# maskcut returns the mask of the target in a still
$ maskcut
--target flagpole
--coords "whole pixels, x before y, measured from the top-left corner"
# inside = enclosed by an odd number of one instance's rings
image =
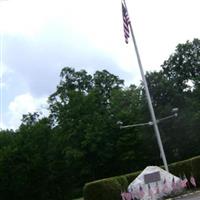
[[[153,124],[154,130],[154,131],[156,135],[157,140],[160,151],[161,156],[163,161],[164,166],[166,171],[169,171],[167,162],[165,154],[162,143],[156,118],[152,103],[148,87],[146,79],[144,73],[141,60],[140,57],[139,52],[136,41],[133,30],[131,23],[130,21],[129,25],[131,33],[132,39],[133,41],[136,54],[138,63],[144,86],[147,99],[150,112]],[[125,0],[122,1],[124,1],[124,5],[127,11],[128,13],[128,11]]]

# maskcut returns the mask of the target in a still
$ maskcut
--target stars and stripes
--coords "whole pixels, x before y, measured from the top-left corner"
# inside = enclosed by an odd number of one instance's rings
[[[184,174],[184,177],[182,181],[181,180],[181,184],[182,188],[186,188],[187,186],[188,180]]]
[[[151,200],[153,196],[153,192],[151,188],[150,184],[148,184],[148,194],[151,198]]]
[[[123,2],[122,3],[122,12],[123,22],[124,32],[125,42],[128,43],[128,40],[130,36],[130,21],[128,13],[126,8]]]
[[[141,185],[140,184],[139,191],[139,196],[141,200],[143,198],[145,194]]]
[[[160,194],[160,190],[159,187],[158,182],[156,182],[156,194]]]
[[[172,190],[176,190],[176,185],[174,177],[172,179]]]
[[[121,196],[123,200],[132,200],[132,196],[131,193],[127,192],[121,192]]]
[[[166,194],[169,192],[169,189],[166,178],[164,178],[162,191],[165,195]]]
[[[195,188],[197,186],[196,183],[195,179],[192,175],[190,178],[190,182]]]

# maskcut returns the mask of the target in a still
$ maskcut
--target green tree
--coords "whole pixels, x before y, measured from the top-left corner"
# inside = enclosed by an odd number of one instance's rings
[[[140,104],[141,97],[140,90],[135,86],[131,86],[127,89],[123,89],[123,81],[114,75],[105,70],[101,71],[98,71],[92,76],[81,70],[77,72],[73,69],[69,68],[64,68],[61,73],[61,81],[57,88],[56,92],[50,96],[49,100],[51,113],[50,115],[55,123],[55,130],[57,134],[62,140],[61,148],[65,152],[66,160],[71,160],[71,168],[75,170],[72,172],[76,175],[76,171],[79,171],[79,176],[74,177],[74,182],[80,182],[80,177],[84,180],[92,180],[121,173],[126,169],[125,171],[130,172],[133,168],[138,169],[142,160],[140,151],[142,134],[136,134],[137,130],[129,130],[121,131],[116,123],[119,119],[127,123],[139,123],[141,119]]]
[[[146,148],[149,144],[146,139],[143,127],[139,127],[123,129],[120,130],[119,127],[115,130],[116,140],[116,163],[118,170],[114,169],[119,172],[117,173],[128,172],[135,170],[140,169],[146,165],[146,161],[150,158],[147,150],[146,152]],[[123,122],[123,126],[124,125],[143,123],[144,121],[143,113],[141,112],[143,107],[142,102],[142,97],[141,88],[139,88],[134,85],[130,85],[130,86],[121,90],[113,92],[111,103],[112,112],[116,122],[118,120]]]
[[[176,119],[165,121],[159,124],[160,130],[162,136],[168,159],[172,161],[180,160],[197,154],[200,152],[197,149],[198,144],[197,143],[199,137],[197,129],[198,125],[197,121],[198,115],[197,113],[199,102],[197,99],[199,98],[198,87],[199,89],[200,57],[200,41],[197,39],[195,39],[191,42],[188,41],[184,44],[180,44],[176,47],[175,52],[170,56],[168,60],[164,61],[162,68],[163,70],[159,72],[155,72],[147,73],[147,80],[149,84],[150,91],[155,109],[157,118],[161,118],[167,115],[173,107],[179,107],[179,117]]]
[[[13,135],[13,142],[1,151],[0,160],[0,196],[4,199],[41,199],[48,199],[49,195],[47,187],[48,187],[48,176],[49,178],[48,169],[48,147],[50,139],[50,127],[47,118],[35,121],[37,114],[29,114],[23,117],[23,123],[17,131]]]
[[[171,81],[173,82],[173,86],[178,88],[181,91],[186,91],[192,88],[190,84],[193,83],[194,87],[195,85],[200,83],[200,40],[195,38],[192,42],[188,41],[184,44],[180,44],[176,46],[175,52],[170,56],[168,60],[164,61],[162,67],[164,71],[165,76]]]

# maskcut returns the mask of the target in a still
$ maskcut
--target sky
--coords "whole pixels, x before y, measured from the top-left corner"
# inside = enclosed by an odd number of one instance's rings
[[[59,83],[59,75],[62,68],[67,66],[75,68],[77,70],[84,69],[89,73],[93,74],[96,70],[101,70],[105,69],[125,80],[125,85],[134,84],[139,85],[141,77],[132,41],[130,40],[128,45],[124,42],[121,7],[121,0],[4,0],[0,0],[0,86],[1,90],[0,95],[0,129],[17,129],[21,122],[22,115],[31,112],[40,112],[47,114],[46,108],[48,108],[47,99],[52,93],[56,91],[56,87]],[[200,4],[199,0],[126,0],[130,18],[132,23],[142,62],[144,71],[152,71],[161,69],[160,65],[174,52],[176,46],[180,43],[184,43],[188,40],[192,40],[200,37],[200,31],[199,24],[200,14],[199,10]]]

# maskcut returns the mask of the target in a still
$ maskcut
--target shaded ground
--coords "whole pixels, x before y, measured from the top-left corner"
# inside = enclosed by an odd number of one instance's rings
[[[200,191],[197,191],[195,192],[183,195],[173,198],[170,199],[177,200],[200,200]]]

